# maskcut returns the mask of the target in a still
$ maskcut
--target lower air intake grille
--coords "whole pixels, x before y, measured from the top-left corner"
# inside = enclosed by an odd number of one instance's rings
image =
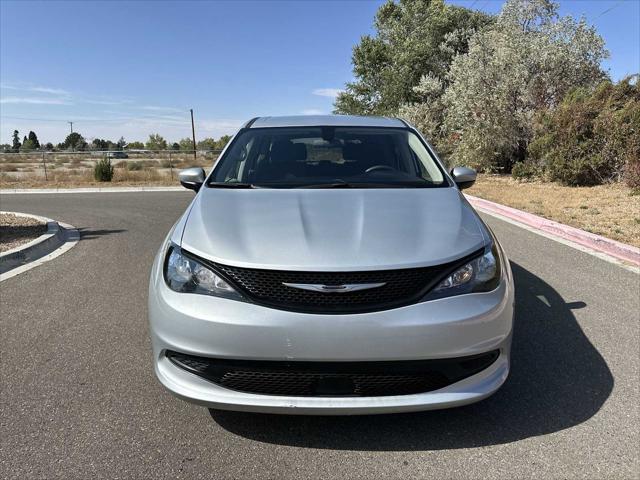
[[[485,369],[497,359],[500,351],[496,350],[484,354],[450,359],[414,361],[370,362],[293,362],[224,360],[167,352],[168,358],[178,366],[223,387],[247,393],[271,395],[302,396],[360,396],[364,397],[417,394],[440,389]]]

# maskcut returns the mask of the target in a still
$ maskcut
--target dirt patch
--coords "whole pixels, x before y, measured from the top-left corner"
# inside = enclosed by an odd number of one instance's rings
[[[47,228],[46,224],[32,218],[25,217],[4,213],[0,213],[0,252],[4,252],[17,247],[22,244],[27,243],[47,232]]]
[[[567,187],[554,183],[532,182],[519,182],[507,176],[497,175],[479,175],[476,184],[465,193],[525,211],[625,243],[640,247],[640,195],[621,184],[604,185],[592,187]]]

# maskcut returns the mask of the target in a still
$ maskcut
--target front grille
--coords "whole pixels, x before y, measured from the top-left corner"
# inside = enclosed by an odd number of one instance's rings
[[[302,396],[360,396],[364,397],[417,394],[437,390],[468,377],[488,367],[499,357],[499,351],[495,350],[484,354],[448,359],[413,361],[373,362],[295,362],[227,360],[193,356],[170,351],[166,354],[173,363],[186,370],[225,388],[247,393],[271,395]]]
[[[391,270],[344,272],[323,272],[287,271],[243,268],[207,262],[248,298],[256,303],[283,310],[316,313],[357,313],[383,310],[413,303],[421,298],[442,279],[453,270],[481,253],[480,250],[468,256],[449,263],[428,267]],[[371,283],[384,283],[385,285],[375,288],[346,293],[336,292],[317,292],[290,287],[283,283],[334,285]]]

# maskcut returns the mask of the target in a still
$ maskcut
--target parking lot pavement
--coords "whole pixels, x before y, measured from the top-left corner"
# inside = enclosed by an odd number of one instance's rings
[[[1,208],[47,216],[77,226],[81,233],[81,243],[60,257],[0,284],[1,341],[0,474],[2,478],[405,478],[640,478],[639,351],[640,276],[602,260],[494,218],[486,218],[511,257],[517,292],[512,374],[503,388],[494,396],[478,404],[450,410],[411,414],[359,417],[296,417],[214,412],[178,400],[162,389],[153,376],[146,315],[147,280],[151,261],[166,232],[188,204],[191,193],[166,193],[22,195],[1,196]]]

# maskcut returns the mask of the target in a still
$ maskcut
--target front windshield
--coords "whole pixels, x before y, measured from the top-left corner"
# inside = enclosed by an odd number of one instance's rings
[[[328,127],[299,127],[295,128],[263,128],[249,129],[241,132],[221,159],[209,180],[209,186],[217,187],[308,188],[396,188],[449,186],[440,168],[417,135],[406,129],[395,128]]]

